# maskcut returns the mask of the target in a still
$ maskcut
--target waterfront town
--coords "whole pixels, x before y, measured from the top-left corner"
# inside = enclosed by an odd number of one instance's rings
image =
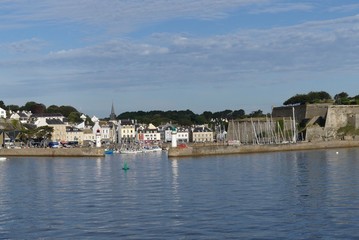
[[[139,123],[136,119],[125,119],[117,120],[113,104],[110,112],[109,120],[101,120],[95,116],[90,119],[93,124],[89,124],[86,120],[86,116],[82,114],[80,123],[70,123],[61,113],[49,113],[33,114],[29,111],[19,111],[15,112],[9,111],[9,116],[4,109],[0,108],[0,147],[7,148],[38,147],[46,147],[55,148],[64,147],[69,148],[81,146],[84,147],[103,147],[115,149],[123,148],[130,149],[141,147],[146,147],[161,146],[172,141],[172,133],[175,128],[177,140],[178,144],[186,144],[190,142],[213,142],[217,138],[225,139],[225,131],[222,135],[216,134],[207,125],[189,126],[176,126],[170,123],[155,127],[152,123],[148,124]],[[45,133],[41,136],[29,136],[25,135],[23,129],[34,129],[36,128],[43,128]]]
[[[81,121],[76,123],[70,123],[66,117],[59,113],[48,113],[34,114],[29,111],[10,111],[0,108],[0,148],[61,148],[86,147],[93,148],[100,147],[118,150],[132,150],[136,148],[156,147],[167,150],[170,146],[183,148],[189,145],[207,145],[220,144],[237,146],[283,144],[303,142],[324,142],[338,140],[346,140],[353,141],[358,139],[359,119],[359,105],[338,105],[331,103],[316,103],[274,107],[271,113],[258,118],[222,119],[211,126],[207,124],[200,125],[182,126],[170,122],[156,126],[151,123],[147,124],[141,123],[134,119],[117,119],[113,103],[108,120],[101,120],[94,115],[91,119],[91,125],[84,114],[80,116]],[[38,129],[41,128],[41,132],[29,134],[27,129]],[[173,144],[174,136],[177,143]]]

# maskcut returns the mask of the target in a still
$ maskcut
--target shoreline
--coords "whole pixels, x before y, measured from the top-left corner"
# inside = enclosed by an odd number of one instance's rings
[[[359,141],[351,140],[338,140],[334,141],[312,142],[301,142],[289,144],[278,144],[256,145],[220,145],[198,146],[194,145],[183,148],[170,148],[168,151],[168,157],[196,157],[212,155],[219,155],[242,154],[255,153],[278,152],[306,150],[328,149],[339,148],[346,148],[359,147]]]
[[[168,158],[179,157],[197,157],[213,155],[247,154],[254,153],[279,152],[307,150],[327,149],[340,148],[348,148],[359,147],[359,141],[355,140],[338,140],[334,141],[308,142],[303,142],[284,144],[251,145],[236,145],[214,144],[191,144],[186,147],[168,148]],[[104,148],[28,148],[14,149],[0,148],[0,157],[79,157],[105,157]]]
[[[17,157],[15,156],[22,157],[103,157],[105,156],[104,152],[104,148],[23,148],[15,149],[0,148],[0,156],[7,157]]]

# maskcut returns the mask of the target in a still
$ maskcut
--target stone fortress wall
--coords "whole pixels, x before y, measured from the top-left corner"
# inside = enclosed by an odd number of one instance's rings
[[[311,141],[325,141],[338,139],[337,130],[348,125],[354,126],[357,130],[359,127],[359,105],[343,105],[321,104],[305,104],[307,105],[288,106],[274,107],[272,110],[272,114],[271,118],[273,121],[271,124],[273,130],[276,126],[275,121],[284,120],[284,125],[287,130],[291,128],[292,120],[294,114],[296,124],[302,123],[301,124],[302,131],[300,132],[302,140]],[[255,124],[246,123],[242,120],[238,121],[229,122],[228,133],[227,138],[230,140],[236,139],[236,135],[240,135],[240,142],[254,142],[253,137],[249,139],[243,139],[244,136],[253,136],[253,128],[250,126]],[[268,124],[268,120],[262,120],[262,126],[253,126],[257,129],[265,129]],[[247,129],[245,134],[242,130],[241,134],[235,134],[241,130],[238,129]],[[286,139],[290,139],[289,135]]]
[[[305,104],[307,105],[288,106],[274,107],[272,110],[272,116],[273,118],[284,117],[292,117],[293,115],[293,107],[294,109],[294,113],[296,122],[300,122],[306,119],[310,119],[314,117],[321,117],[325,119],[327,114],[328,108],[332,105],[330,104]]]
[[[325,128],[332,129],[332,128],[337,129],[341,127],[344,127],[349,124],[356,127],[358,126],[358,122],[357,121],[359,114],[359,105],[332,105],[334,106],[330,106],[328,110],[326,119]]]
[[[343,105],[321,104],[306,104],[308,105],[297,106],[295,107],[299,107],[294,111],[297,112],[298,110],[298,118],[296,117],[298,123],[304,120],[310,121],[311,119],[320,117],[326,121],[323,127],[317,124],[308,125],[305,130],[305,140],[309,141],[328,140],[333,140],[338,138],[337,134],[337,130],[342,127],[349,125],[359,128],[359,105]],[[304,107],[305,111],[304,118],[302,112]],[[273,111],[272,115],[273,114],[278,114],[278,112]],[[283,108],[293,108],[289,106],[287,107],[281,107]],[[279,111],[279,113],[283,113],[283,111]]]

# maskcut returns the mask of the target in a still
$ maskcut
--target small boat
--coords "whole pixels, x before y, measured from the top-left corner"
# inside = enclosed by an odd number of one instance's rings
[[[149,152],[158,152],[162,151],[162,148],[155,146],[151,147],[145,147],[143,148],[143,152],[146,152],[144,153]]]
[[[104,153],[107,154],[113,154],[113,150],[111,149],[105,149]]]
[[[8,159],[5,157],[0,157],[0,161],[4,161]]]
[[[120,150],[120,154],[133,154],[142,153],[142,151],[141,150],[127,149],[125,150]]]

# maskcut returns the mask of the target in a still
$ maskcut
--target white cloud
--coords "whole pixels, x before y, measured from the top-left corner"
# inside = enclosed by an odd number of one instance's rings
[[[45,45],[46,47],[46,42],[42,40],[34,38],[30,39],[27,39],[13,42],[7,43],[0,43],[0,49],[7,51],[11,53],[24,53],[35,52],[41,50]]]
[[[0,71],[4,74],[0,80],[3,91],[8,94],[16,87],[19,95],[42,96],[50,99],[60,93],[73,94],[73,98],[84,95],[99,95],[103,98],[122,94],[129,97],[131,92],[138,94],[138,98],[152,92],[169,92],[167,85],[178,91],[176,96],[180,97],[184,92],[195,94],[195,89],[201,88],[209,94],[221,92],[236,92],[239,88],[245,96],[250,97],[248,92],[259,87],[282,86],[284,82],[289,83],[300,82],[301,78],[324,72],[359,71],[359,26],[359,15],[335,19],[309,22],[285,27],[241,29],[220,35],[209,35],[201,37],[187,33],[166,33],[151,31],[149,37],[136,40],[116,34],[108,34],[104,41],[86,42],[87,45],[74,44],[60,45],[50,50],[44,39],[30,37],[24,40],[0,43],[0,49],[13,55],[11,59],[0,58]],[[0,29],[11,22],[20,26],[40,23],[41,26],[66,22],[89,25],[110,31],[126,32],[149,23],[168,19],[185,18],[216,19],[224,16],[235,8],[258,9],[256,13],[272,13],[288,11],[312,11],[312,6],[308,4],[279,4],[279,1],[226,0],[172,1],[159,0],[153,1],[97,1],[93,0],[81,1],[35,1],[29,5],[28,1],[15,1],[7,1],[7,10],[17,14],[0,16]],[[45,45],[49,54],[40,55],[44,50]],[[51,42],[50,48],[56,44]],[[189,105],[191,100],[185,100]]]
[[[22,68],[36,69],[37,73],[43,71],[56,72],[59,78],[66,79],[76,78],[78,82],[90,79],[105,79],[109,82],[113,81],[123,83],[122,87],[129,83],[128,79],[136,80],[138,85],[148,85],[152,87],[152,83],[173,81],[175,83],[182,82],[216,82],[220,77],[228,82],[240,80],[242,75],[254,74],[261,72],[318,71],[359,67],[359,61],[356,57],[359,53],[358,43],[359,35],[359,17],[355,16],[341,19],[307,23],[289,27],[277,28],[262,30],[243,30],[232,34],[203,38],[197,38],[189,35],[169,34],[155,35],[155,42],[148,38],[147,41],[135,42],[125,39],[112,41],[82,48],[66,49],[50,53],[46,57],[30,60],[20,61],[14,66],[14,62],[8,63],[7,67]],[[47,78],[50,74],[43,74]]]
[[[8,14],[3,14],[0,18],[1,22],[6,24],[23,23],[29,24],[34,23],[49,24],[53,24],[61,22],[71,22],[96,26],[107,26],[108,30],[126,32],[140,24],[146,24],[150,22],[157,22],[163,20],[177,18],[216,19],[227,16],[227,12],[234,9],[250,5],[254,5],[269,1],[263,0],[199,0],[195,1],[189,0],[174,1],[160,0],[149,0],[145,1],[137,0],[126,1],[108,0],[104,1],[92,0],[82,0],[74,1],[70,0],[54,1],[40,0],[28,2],[28,1],[15,0],[3,3],[3,7],[6,7]],[[0,26],[5,26],[1,23]]]
[[[359,8],[359,4],[346,4],[342,5],[333,7],[331,7],[327,10],[330,12],[348,12],[357,11]]]
[[[278,3],[272,4],[274,3],[268,3],[270,4],[263,5],[253,10],[251,10],[251,13],[259,14],[260,13],[272,13],[270,14],[286,12],[299,11],[309,11],[314,9],[314,7],[312,4],[304,3]]]

